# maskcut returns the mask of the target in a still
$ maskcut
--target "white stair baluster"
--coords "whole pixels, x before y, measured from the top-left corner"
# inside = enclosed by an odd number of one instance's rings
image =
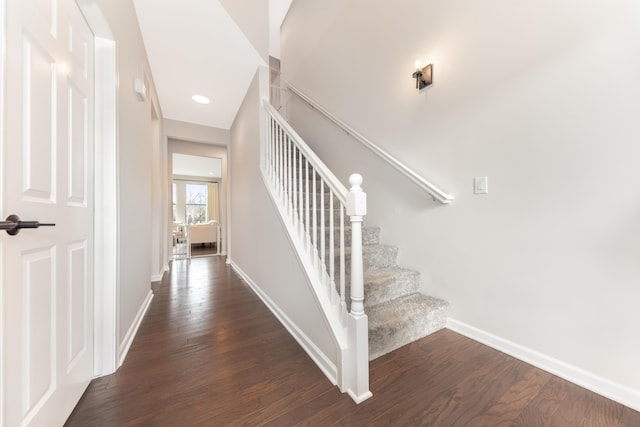
[[[339,208],[340,212],[340,228],[339,232],[340,246],[340,262],[339,266],[340,270],[340,299],[342,319],[343,324],[346,323],[347,308],[346,301],[346,273],[345,250],[345,238],[344,215],[344,206],[341,204]]]
[[[282,132],[280,127],[278,127],[277,134],[278,159],[277,166],[278,164],[278,193],[281,198],[283,193],[283,188],[282,184],[283,184],[282,178],[283,166],[282,141],[281,134]]]
[[[312,236],[313,252],[314,256],[313,260],[317,269],[318,266],[318,261],[317,256],[318,252],[317,243],[317,220],[318,222],[317,213],[317,196],[316,179],[316,175],[315,170],[312,169],[313,176],[312,181],[312,195],[313,201],[312,212],[313,216],[312,231],[313,229]]]
[[[305,172],[305,177],[306,187],[305,191],[306,199],[306,219],[305,223],[306,235],[306,248],[309,254],[310,252],[311,254],[310,237],[311,230],[310,225],[310,201],[309,196],[310,198],[309,167],[309,162],[305,157],[305,165],[306,163]]]
[[[293,205],[292,214],[294,226],[297,228],[298,222],[298,205],[297,207],[298,195],[297,193],[298,189],[298,183],[297,174],[298,174],[296,158],[297,156],[297,150],[294,144],[293,146],[292,159],[292,193],[291,197],[293,201]]]
[[[292,212],[292,152],[292,145],[289,136],[286,136],[287,146],[287,157],[286,161],[287,165],[287,211],[290,217]]]
[[[304,175],[303,168],[303,155],[301,151],[299,151],[299,187],[298,185],[299,201],[298,205],[299,207],[299,229],[298,231],[300,236],[303,237],[304,235],[304,212],[303,193],[304,183],[303,178],[304,180],[303,173]]]
[[[325,220],[325,213],[324,192],[324,188],[325,184],[323,179],[321,179],[320,182],[320,246],[321,250],[320,255],[320,264],[322,271],[321,278],[324,280],[326,277],[326,262],[325,255],[326,251],[325,242],[325,235],[326,231]]]
[[[329,189],[329,222],[330,220],[329,229],[329,274],[331,291],[331,295],[338,295],[335,286],[335,241],[334,234],[335,230],[334,219],[334,200],[333,191]]]

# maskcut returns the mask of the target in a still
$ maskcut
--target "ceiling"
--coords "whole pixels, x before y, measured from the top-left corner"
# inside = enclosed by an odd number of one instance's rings
[[[224,129],[230,128],[258,66],[267,66],[269,55],[279,57],[279,29],[292,0],[193,0],[186,2],[171,0],[133,0],[159,100],[164,118]],[[205,96],[212,101],[207,105],[198,104],[191,99],[196,94]]]

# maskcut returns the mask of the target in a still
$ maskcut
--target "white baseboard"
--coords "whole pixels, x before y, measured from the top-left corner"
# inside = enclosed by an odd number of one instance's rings
[[[621,385],[562,361],[497,336],[454,319],[448,317],[447,328],[516,358],[605,397],[620,403],[640,412],[640,391]]]
[[[145,300],[139,310],[135,318],[126,335],[120,344],[120,348],[118,362],[118,367],[120,367],[123,363],[142,321],[144,318],[153,298],[153,292],[150,290]]]
[[[158,273],[151,276],[151,282],[156,282],[161,281],[165,273],[169,271],[169,265],[167,264],[162,267]]]
[[[337,385],[337,366],[330,360],[326,356],[306,335],[255,283],[252,279],[239,268],[235,262],[227,259],[227,261],[238,275],[245,281],[289,332],[319,368],[326,376],[333,385]]]

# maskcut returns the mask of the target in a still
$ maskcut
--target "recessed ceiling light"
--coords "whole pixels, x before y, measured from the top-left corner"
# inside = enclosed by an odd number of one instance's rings
[[[210,99],[204,96],[200,95],[193,95],[192,98],[195,102],[205,105],[210,103]]]

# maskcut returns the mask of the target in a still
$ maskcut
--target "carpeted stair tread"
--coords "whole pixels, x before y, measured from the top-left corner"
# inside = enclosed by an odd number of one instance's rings
[[[338,227],[340,222],[340,211],[335,208],[331,211],[328,207],[325,207],[324,213],[324,217],[322,215],[322,211],[320,210],[320,206],[318,206],[318,211],[316,214],[316,219],[315,224],[319,225],[323,223],[322,219],[324,218],[324,221],[325,226],[330,226],[331,222],[331,217],[333,213],[334,227]],[[346,227],[350,223],[350,219],[345,210],[344,215],[344,223]],[[313,224],[313,219],[311,214],[310,221]]]
[[[408,296],[396,299],[371,307],[367,311],[369,326],[369,359],[372,360],[445,327],[446,323],[446,313],[449,304],[443,300],[417,293]]]
[[[371,307],[398,298],[410,295],[419,291],[420,285],[420,272],[399,267],[393,267],[382,269],[369,269],[364,272],[365,302],[365,307]]]
[[[368,245],[379,244],[380,227],[362,226],[362,245]],[[351,227],[345,227],[345,242],[351,243]]]
[[[370,245],[362,245],[363,261],[363,270],[366,271],[373,268],[377,269],[396,266],[398,252],[398,248],[390,245],[374,244]],[[347,270],[350,270],[351,247],[347,247],[345,250],[345,257]],[[337,253],[335,257],[339,257]]]
[[[371,245],[379,243],[379,238],[380,228],[378,227],[362,226],[362,245]],[[351,242],[351,226],[345,226],[345,232],[344,236],[345,240],[345,246],[350,248]],[[334,244],[337,249],[340,243],[339,238],[339,227],[333,228],[334,234]],[[327,245],[329,244],[329,236],[332,230],[332,229],[327,227],[325,230],[325,237]]]
[[[398,247],[380,244],[380,227],[362,226],[362,241],[365,305],[365,311],[368,317],[369,340],[369,361],[428,335],[445,327],[449,303],[443,300],[425,295],[419,292],[421,285],[420,272],[397,266]],[[344,278],[346,289],[346,304],[350,306],[351,223],[346,211],[341,210],[338,197],[330,192],[328,186],[322,186],[320,177],[317,172],[306,167],[296,172],[294,189],[298,192],[289,202],[297,207],[295,211],[305,228],[306,238],[314,242],[314,252],[324,256],[322,264],[335,275],[335,287]],[[344,228],[344,246],[345,266],[340,265],[340,221],[342,217]],[[338,277],[343,266],[347,277]],[[335,248],[330,248],[332,236]],[[311,214],[314,209],[315,215]]]
[[[369,269],[364,272],[365,306],[368,311],[370,307],[398,298],[404,297],[419,292],[421,281],[419,272],[399,267],[391,267],[380,269]],[[346,275],[346,295],[350,295],[350,274]]]

